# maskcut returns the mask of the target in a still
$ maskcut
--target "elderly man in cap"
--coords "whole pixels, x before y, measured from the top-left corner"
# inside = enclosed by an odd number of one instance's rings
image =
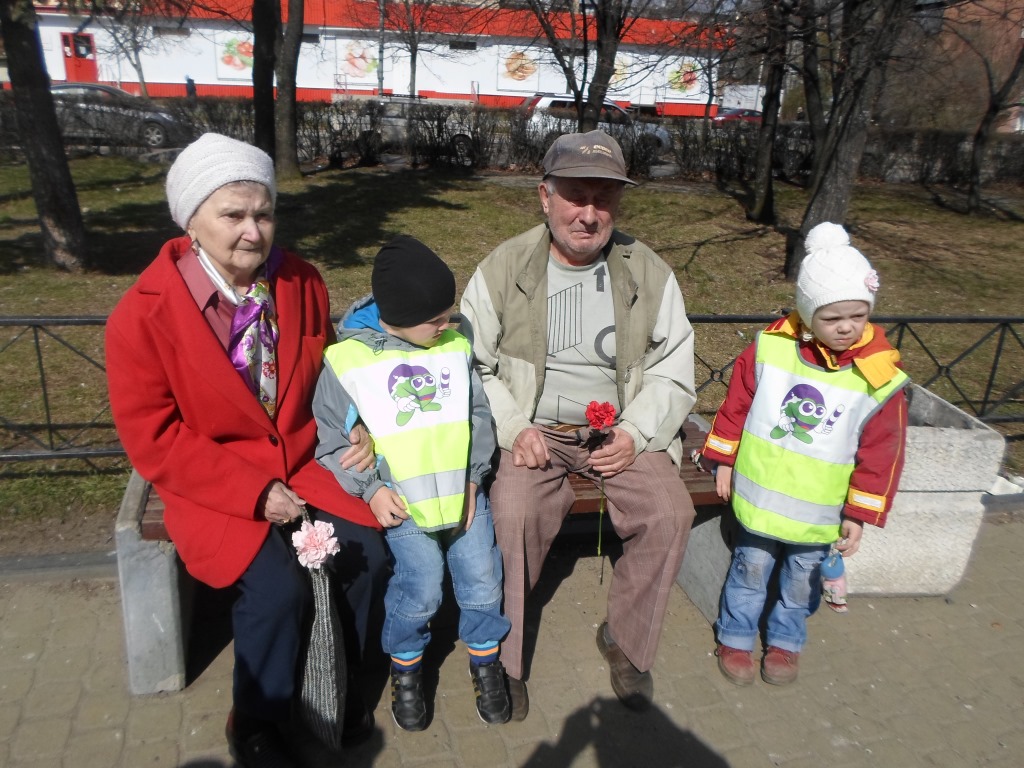
[[[575,498],[568,476],[572,471],[604,487],[612,524],[623,541],[623,553],[615,565],[608,596],[607,617],[597,631],[597,646],[609,665],[613,690],[626,707],[644,710],[653,698],[652,667],[660,637],[668,596],[681,562],[695,511],[677,469],[682,454],[680,428],[695,401],[693,377],[693,336],[678,283],[670,267],[650,249],[615,227],[615,219],[628,179],[620,146],[601,130],[558,137],[544,158],[544,177],[537,190],[546,222],[501,244],[482,261],[466,288],[460,309],[474,329],[474,353],[496,421],[500,462],[490,493],[495,529],[505,568],[505,611],[513,626],[500,651],[509,679],[514,719],[522,720],[529,710],[523,652],[525,601],[538,579],[546,556]],[[588,427],[587,408],[592,401],[614,405],[617,420],[603,435]]]

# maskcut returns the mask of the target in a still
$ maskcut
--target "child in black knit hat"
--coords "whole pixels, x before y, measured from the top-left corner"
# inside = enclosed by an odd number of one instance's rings
[[[346,318],[362,318],[339,329],[339,341],[329,347],[312,406],[318,429],[317,460],[335,475],[346,491],[367,501],[386,534],[394,569],[387,591],[382,646],[391,656],[392,713],[398,726],[414,732],[427,727],[427,709],[423,687],[422,660],[430,635],[429,622],[440,606],[446,558],[460,611],[459,635],[468,648],[478,714],[486,724],[507,723],[511,711],[504,669],[498,658],[499,645],[510,626],[502,611],[502,560],[496,545],[489,503],[480,487],[489,472],[496,441],[488,400],[473,365],[470,341],[450,326],[455,297],[455,279],[450,269],[431,249],[412,237],[400,236],[382,248],[374,261],[371,301],[362,300]],[[364,423],[374,439],[378,462],[366,472],[342,468],[339,458],[349,445],[349,432],[357,421]]]

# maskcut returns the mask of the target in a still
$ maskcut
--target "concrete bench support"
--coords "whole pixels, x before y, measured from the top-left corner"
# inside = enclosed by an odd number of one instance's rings
[[[169,541],[151,541],[142,539],[141,522],[148,499],[148,485],[139,474],[133,471],[123,498],[115,528],[116,545],[128,664],[130,689],[133,694],[146,694],[184,689],[186,677],[184,642],[187,637],[187,612],[183,610],[183,597],[175,548]]]
[[[866,525],[861,550],[846,563],[849,594],[885,595],[947,595],[963,577],[984,513],[983,498],[996,481],[1006,442],[997,431],[928,391],[911,384],[905,470],[885,529]],[[711,514],[698,515],[677,582],[711,623],[717,617],[719,597],[732,554],[726,543],[730,516]]]

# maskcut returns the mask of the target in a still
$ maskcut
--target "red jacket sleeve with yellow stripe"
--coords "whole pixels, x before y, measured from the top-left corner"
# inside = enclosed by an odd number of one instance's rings
[[[903,391],[899,391],[888,400],[865,425],[855,457],[855,465],[843,514],[847,517],[883,528],[902,474],[907,423],[907,401]],[[734,464],[744,424],[752,402],[756,386],[755,373],[755,344],[745,349],[735,362],[726,398],[716,415],[703,450],[703,456],[712,463],[730,465]],[[860,350],[848,350],[837,362],[844,366],[854,357],[875,352],[882,346],[888,346],[880,333],[875,342]],[[823,365],[814,344],[800,343],[800,353],[810,362]]]

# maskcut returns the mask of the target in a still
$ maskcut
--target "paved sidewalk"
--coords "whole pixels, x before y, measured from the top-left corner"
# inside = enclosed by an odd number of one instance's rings
[[[431,728],[420,734],[401,733],[391,721],[383,679],[378,686],[378,733],[370,743],[329,765],[419,767],[447,766],[586,767],[786,768],[1019,766],[1024,764],[1024,570],[1024,518],[1019,513],[991,517],[984,523],[964,582],[947,598],[854,598],[845,617],[825,611],[812,618],[799,681],[790,688],[774,688],[760,682],[747,689],[733,687],[716,671],[711,628],[680,589],[674,592],[655,670],[657,708],[643,716],[624,710],[613,697],[594,639],[607,588],[598,584],[599,560],[572,547],[558,550],[542,583],[545,603],[532,668],[530,717],[523,723],[487,728],[476,717],[464,649],[452,640],[441,641],[433,651],[442,657]],[[128,696],[118,589],[115,575],[89,570],[84,579],[67,570],[54,573],[38,570],[0,574],[0,766],[90,768],[157,766],[220,767],[231,765],[222,734],[230,699],[231,649],[218,652],[187,690],[173,695]]]

